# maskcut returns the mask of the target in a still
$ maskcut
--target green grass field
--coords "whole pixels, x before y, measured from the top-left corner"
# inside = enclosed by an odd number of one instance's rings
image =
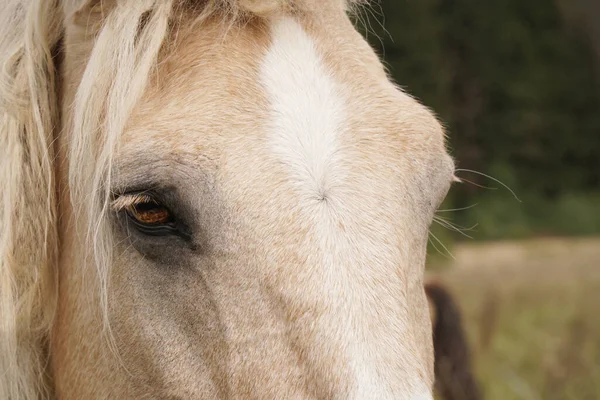
[[[477,376],[487,400],[600,400],[600,239],[539,239],[528,241],[461,244],[452,249],[455,259],[436,269],[435,275],[448,286],[459,303],[472,347]]]

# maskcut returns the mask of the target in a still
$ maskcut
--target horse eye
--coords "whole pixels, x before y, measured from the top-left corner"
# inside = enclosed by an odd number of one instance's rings
[[[153,200],[149,200],[137,203],[128,206],[126,209],[128,216],[140,225],[151,226],[156,226],[168,224],[173,222],[173,218],[170,211],[165,207]]]
[[[145,193],[140,194],[127,194],[117,197],[112,203],[112,208],[120,215],[126,218],[122,221],[127,223],[128,226],[135,228],[138,232],[147,236],[167,236],[176,235],[188,241],[191,237],[191,233],[188,227],[183,220],[179,219],[170,209],[152,195]]]

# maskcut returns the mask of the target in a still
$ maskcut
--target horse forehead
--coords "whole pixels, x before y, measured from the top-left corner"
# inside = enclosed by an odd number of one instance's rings
[[[396,139],[402,124],[411,120],[402,116],[402,109],[416,111],[433,125],[437,123],[432,115],[411,98],[395,88],[389,81],[377,57],[365,41],[346,20],[329,22],[340,26],[332,32],[321,23],[311,23],[291,17],[281,17],[268,22],[266,26],[241,28],[220,38],[220,29],[189,35],[176,53],[160,66],[160,78],[145,97],[147,101],[139,114],[150,123],[158,116],[171,114],[177,118],[175,126],[180,125],[183,130],[199,122],[209,129],[237,135],[236,129],[252,126],[255,135],[237,136],[243,140],[251,140],[263,130],[257,127],[257,122],[264,122],[282,111],[283,106],[293,107],[303,101],[311,103],[314,107],[325,104],[335,108],[324,108],[319,115],[323,124],[328,126],[325,116],[339,118],[342,108],[346,111],[344,124],[338,128],[347,130],[366,127],[389,133],[391,139]],[[300,108],[294,113],[288,112],[285,116],[299,118],[304,110]],[[202,136],[208,140],[214,139],[209,135],[203,132]],[[304,115],[306,120],[316,114]]]
[[[347,21],[341,21],[337,29],[330,31],[321,24],[312,24],[288,17],[272,21],[269,30],[270,39],[265,52],[258,57],[258,86],[270,108],[269,118],[294,120],[306,131],[320,131],[319,139],[325,139],[325,132],[339,131],[338,140],[344,140],[354,132],[359,134],[374,133],[369,139],[383,139],[381,145],[397,144],[401,130],[439,130],[439,125],[431,113],[409,96],[396,88],[389,80],[378,58],[368,44]]]
[[[357,165],[372,165],[375,159],[398,166],[414,150],[422,154],[445,152],[441,127],[430,112],[390,83],[376,55],[347,20],[341,20],[332,35],[326,26],[288,17],[268,21],[267,26],[241,28],[219,39],[219,28],[204,27],[203,32],[190,35],[178,47],[177,53],[159,64],[159,79],[153,80],[144,100],[132,116],[132,122],[123,139],[123,157],[137,159],[141,151],[159,159],[164,155],[194,155],[199,153],[215,160],[224,160],[223,154],[235,155],[227,161],[277,155],[284,163],[293,164],[292,172],[317,177],[313,185],[322,186],[318,178],[324,176],[342,149],[346,159]],[[239,169],[240,165],[229,161],[229,167]]]

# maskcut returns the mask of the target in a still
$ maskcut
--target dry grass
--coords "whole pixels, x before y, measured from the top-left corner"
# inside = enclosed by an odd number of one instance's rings
[[[529,241],[461,245],[452,250],[456,259],[436,274],[452,291],[463,310],[466,326],[472,345],[478,377],[487,400],[572,400],[600,399],[600,239],[538,239]]]

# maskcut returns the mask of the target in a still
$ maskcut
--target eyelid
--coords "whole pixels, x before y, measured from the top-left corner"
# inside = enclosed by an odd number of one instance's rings
[[[154,198],[146,194],[142,193],[136,193],[130,194],[122,195],[118,197],[111,202],[111,208],[115,211],[121,211],[133,206],[144,203],[153,202],[157,203]]]

